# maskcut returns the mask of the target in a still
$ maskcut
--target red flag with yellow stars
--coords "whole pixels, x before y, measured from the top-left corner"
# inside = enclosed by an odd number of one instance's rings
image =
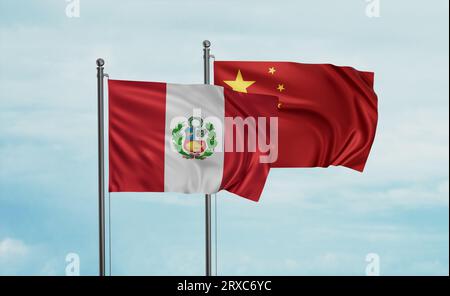
[[[238,92],[274,95],[278,96],[278,159],[270,167],[313,167],[344,166],[359,171],[363,171],[374,139],[377,123],[377,96],[373,89],[374,73],[358,71],[350,67],[341,67],[328,64],[306,64],[286,62],[217,61],[214,64],[214,83]]]

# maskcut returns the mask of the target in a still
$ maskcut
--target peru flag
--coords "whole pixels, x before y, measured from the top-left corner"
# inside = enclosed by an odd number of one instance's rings
[[[215,61],[214,66],[214,83],[239,92],[275,95],[279,98],[279,151],[278,160],[270,167],[313,167],[344,166],[359,171],[363,171],[375,136],[377,121],[377,96],[373,90],[374,73],[359,71],[350,67],[342,67],[329,64],[305,64],[289,62],[237,61]]]
[[[257,201],[261,195],[269,170],[271,160],[276,160],[277,97],[270,96],[243,94],[212,85],[186,85],[116,80],[109,80],[109,192],[157,192],[214,193],[223,189],[249,199]]]

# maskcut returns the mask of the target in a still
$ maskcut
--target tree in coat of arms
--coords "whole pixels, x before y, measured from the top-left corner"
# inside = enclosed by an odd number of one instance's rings
[[[202,160],[212,155],[217,144],[215,129],[213,124],[209,122],[204,122],[203,118],[199,117],[191,116],[188,120],[179,122],[172,130],[172,142],[180,155],[187,159],[198,159]]]

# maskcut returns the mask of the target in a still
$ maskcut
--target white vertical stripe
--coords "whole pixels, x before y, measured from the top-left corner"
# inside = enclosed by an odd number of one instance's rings
[[[187,85],[167,84],[166,103],[166,120],[165,157],[164,186],[166,192],[203,193],[207,194],[217,192],[221,184],[223,173],[223,123],[225,114],[223,87],[208,85]],[[212,155],[204,159],[185,159],[180,153],[176,151],[175,146],[172,142],[172,129],[180,122],[184,122],[183,135],[188,119],[192,116],[199,116],[204,119],[204,125],[208,122],[213,123],[216,131],[218,144]]]

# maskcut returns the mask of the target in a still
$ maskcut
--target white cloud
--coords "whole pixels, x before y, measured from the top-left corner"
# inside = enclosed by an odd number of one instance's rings
[[[219,59],[292,60],[303,62],[331,62],[376,71],[376,85],[380,106],[380,123],[376,140],[365,172],[361,174],[343,168],[278,170],[272,171],[262,199],[259,205],[235,196],[230,199],[220,199],[219,206],[221,222],[240,224],[235,233],[246,230],[259,236],[266,224],[284,225],[286,234],[297,233],[299,228],[311,228],[302,236],[313,240],[314,232],[331,237],[329,249],[318,252],[303,250],[305,259],[296,250],[277,261],[269,261],[272,254],[254,255],[245,250],[235,253],[236,246],[230,247],[229,262],[240,261],[236,266],[238,273],[266,272],[275,269],[282,273],[287,270],[316,273],[334,267],[338,269],[352,261],[333,248],[345,234],[354,239],[362,237],[371,243],[395,241],[407,243],[409,238],[401,235],[405,232],[411,233],[413,229],[384,225],[384,221],[370,221],[359,229],[338,219],[336,215],[358,217],[358,213],[380,213],[408,209],[422,209],[428,207],[448,208],[448,37],[448,18],[438,5],[424,5],[419,0],[387,5],[380,20],[370,20],[364,16],[364,2],[349,4],[335,3],[301,4],[297,1],[284,1],[282,6],[265,3],[242,3],[238,12],[230,4],[177,1],[176,6],[170,1],[119,3],[105,1],[83,1],[80,20],[69,20],[64,13],[65,1],[24,9],[9,5],[16,12],[5,16],[7,23],[0,30],[0,79],[0,179],[30,190],[23,198],[42,210],[43,199],[52,193],[58,201],[46,205],[49,211],[72,211],[76,207],[84,208],[80,215],[95,211],[96,133],[95,59],[100,56],[106,59],[106,71],[114,78],[189,82],[202,81],[201,40],[211,37],[213,54]],[[59,270],[60,259],[44,263],[30,256],[43,253],[19,240],[7,238],[0,241],[0,263],[15,258],[29,258],[26,268],[17,263],[1,266],[0,272],[53,273]],[[151,194],[142,196],[149,213],[153,205],[174,204],[163,211],[174,220],[165,223],[176,226],[180,218],[173,216],[173,209],[196,212],[202,224],[203,195],[189,196]],[[189,269],[203,257],[195,252],[185,251],[168,261],[163,272],[200,273],[202,268]],[[154,259],[142,263],[153,244],[133,251],[134,258],[123,270],[133,272],[141,264],[150,269],[164,252],[154,250]],[[0,201],[26,203],[12,190],[1,196]],[[436,269],[435,261],[425,261],[416,271]],[[129,232],[131,222],[124,220],[120,238]],[[421,248],[426,240],[419,230],[414,235]],[[138,203],[126,213],[132,217],[144,203]],[[156,218],[142,214],[141,225]],[[100,21],[94,16],[101,10],[105,13]],[[137,202],[130,196],[125,195],[129,203]],[[205,8],[222,14],[206,13]],[[160,227],[157,219],[151,227]],[[322,241],[316,240],[314,245],[320,247]],[[79,216],[87,224],[87,216]],[[327,224],[326,216],[334,222]],[[358,255],[355,263],[364,258]],[[418,23],[420,17],[427,21]],[[311,213],[318,218],[307,217]],[[47,253],[45,259],[53,258]]]
[[[52,275],[61,274],[64,270],[65,262],[63,257],[59,258],[48,251],[47,246],[43,244],[28,244],[20,239],[8,237],[4,237],[3,239],[0,239],[0,275],[33,275],[37,274],[44,275]]]
[[[19,274],[22,269],[27,268],[27,263],[30,258],[30,247],[20,240],[14,238],[6,237],[0,240],[0,275],[12,275]]]
[[[23,258],[28,254],[29,250],[25,243],[24,243],[20,240],[14,239],[7,237],[2,240],[0,240],[0,260],[15,260],[19,258]]]

